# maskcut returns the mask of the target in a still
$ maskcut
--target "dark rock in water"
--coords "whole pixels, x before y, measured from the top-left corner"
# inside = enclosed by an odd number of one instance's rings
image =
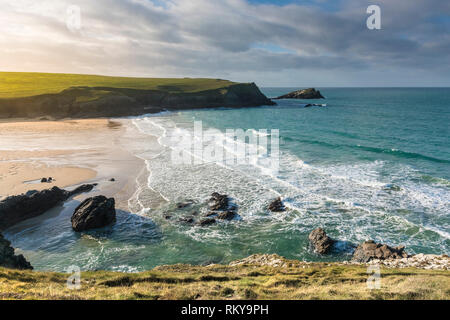
[[[211,225],[216,223],[216,220],[211,218],[206,218],[208,219],[204,219],[199,222],[199,225],[202,226],[206,226]]]
[[[41,179],[41,183],[47,183],[47,181],[48,183],[47,178],[46,179],[45,177]]]
[[[177,203],[176,206],[179,210],[180,209],[186,208],[194,204],[194,201],[192,200],[185,200],[187,201]]]
[[[229,197],[226,195],[222,195],[216,192],[214,192],[211,196],[210,200],[209,201],[209,208],[212,210],[225,210],[229,208]]]
[[[273,212],[282,212],[286,211],[286,209],[280,197],[279,197],[269,204],[268,209]]]
[[[83,231],[104,227],[116,221],[115,201],[114,198],[109,198],[109,199],[104,196],[97,196],[92,198],[89,198],[84,201],[76,208],[74,213],[71,219],[73,229],[78,232]]]
[[[223,211],[218,213],[217,218],[223,220],[230,220],[234,219],[236,215],[237,215],[235,211],[230,211],[230,210],[228,211]]]
[[[384,186],[384,190],[387,191],[393,191],[397,192],[402,190],[401,187],[398,186],[393,184],[386,184],[388,185]]]
[[[166,215],[165,214],[164,219],[169,220],[173,217],[170,215]]]
[[[117,181],[114,179],[116,178],[112,178],[108,181],[113,182]]]
[[[309,88],[309,89],[298,90],[276,98],[277,99],[326,99],[321,95],[320,91],[313,88]]]
[[[29,262],[25,259],[23,255],[15,255],[14,248],[11,247],[11,243],[7,240],[0,233],[0,266],[13,269],[18,269],[22,270],[27,269],[32,270],[33,268]]]
[[[354,252],[352,260],[356,262],[366,263],[374,259],[382,260],[407,258],[408,254],[404,250],[405,246],[391,247],[385,244],[376,243],[371,240],[363,243],[358,246]]]
[[[91,191],[94,186],[92,185],[83,185],[72,191],[67,191],[56,187],[38,192],[36,191],[30,192],[21,195],[8,197],[0,202],[0,230],[3,230],[15,224],[24,220],[38,216],[44,213],[54,207],[58,204],[77,194]]]
[[[194,218],[192,217],[185,217],[187,218],[183,218],[179,219],[179,222],[181,222],[190,224],[194,223]]]
[[[326,233],[322,228],[317,228],[310,233],[309,238],[310,243],[313,245],[315,251],[320,254],[325,254],[329,252],[333,245],[336,241],[329,237]]]

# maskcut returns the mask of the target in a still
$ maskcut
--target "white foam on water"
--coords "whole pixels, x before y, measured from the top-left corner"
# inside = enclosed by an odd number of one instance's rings
[[[185,123],[180,127],[170,116],[143,118],[132,121],[142,133],[156,136],[158,143],[165,149],[150,159],[145,159],[150,174],[147,187],[159,193],[169,202],[188,198],[203,202],[214,191],[229,194],[239,204],[239,214],[244,218],[240,224],[246,225],[269,219],[274,223],[284,223],[287,229],[295,229],[302,225],[307,227],[324,224],[333,226],[343,238],[364,239],[375,237],[374,230],[378,229],[377,234],[393,237],[398,233],[415,226],[435,232],[445,239],[449,239],[448,226],[439,225],[437,220],[430,219],[426,221],[414,220],[411,215],[396,214],[395,211],[402,208],[411,212],[419,211],[438,217],[449,212],[449,195],[448,190],[431,185],[424,185],[402,180],[417,173],[411,168],[399,165],[393,168],[390,176],[382,173],[391,164],[384,161],[377,161],[321,166],[308,164],[298,157],[283,150],[280,157],[280,171],[276,172],[258,163],[263,158],[260,146],[253,145],[245,146],[257,154],[257,161],[251,161],[240,165],[217,162],[204,163],[197,165],[171,163],[170,152],[184,150],[194,158],[199,156],[172,138],[185,134],[193,135],[192,127]],[[201,228],[189,228],[182,231],[200,242],[226,236],[221,229],[212,227],[207,229]],[[282,197],[291,212],[283,214],[268,214],[266,208],[268,202],[278,196]],[[225,152],[227,156],[233,157],[240,156],[233,149],[227,148]],[[385,186],[392,184],[400,186],[400,191],[393,191]],[[219,141],[213,140],[215,144],[230,138],[223,136]],[[292,213],[302,218],[292,218]],[[411,236],[411,244],[415,241]]]

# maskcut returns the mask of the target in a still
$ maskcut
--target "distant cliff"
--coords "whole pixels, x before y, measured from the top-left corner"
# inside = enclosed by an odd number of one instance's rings
[[[252,107],[275,104],[262,93],[254,83],[236,83],[226,87],[194,92],[179,92],[172,90],[150,90],[108,87],[99,87],[83,86],[71,87],[58,93],[44,94],[27,97],[11,98],[0,98],[0,118],[23,118],[50,117],[59,118],[72,117],[76,118],[99,117],[113,117],[138,115],[158,112],[164,110],[174,110],[219,107]]]

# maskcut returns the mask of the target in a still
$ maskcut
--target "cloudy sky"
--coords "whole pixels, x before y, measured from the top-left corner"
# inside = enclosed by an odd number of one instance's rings
[[[248,82],[253,81],[262,86],[450,86],[450,1],[446,0],[277,0],[22,0],[0,0],[0,71],[29,71],[160,77],[214,77]],[[369,30],[366,25],[368,5],[379,5],[381,9],[381,30]],[[81,19],[77,19],[78,9]]]

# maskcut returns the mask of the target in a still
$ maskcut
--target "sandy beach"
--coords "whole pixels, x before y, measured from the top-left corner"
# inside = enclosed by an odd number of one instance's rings
[[[127,201],[134,192],[136,178],[143,167],[143,162],[128,151],[125,147],[127,126],[122,125],[126,120],[113,121],[106,119],[88,119],[84,120],[46,121],[26,121],[0,122],[0,198],[24,193],[30,190],[42,190],[57,186],[61,188],[71,188],[83,183],[99,183],[94,193],[116,198],[119,208],[127,209]],[[43,177],[52,178],[52,182],[46,183],[40,183]]]

